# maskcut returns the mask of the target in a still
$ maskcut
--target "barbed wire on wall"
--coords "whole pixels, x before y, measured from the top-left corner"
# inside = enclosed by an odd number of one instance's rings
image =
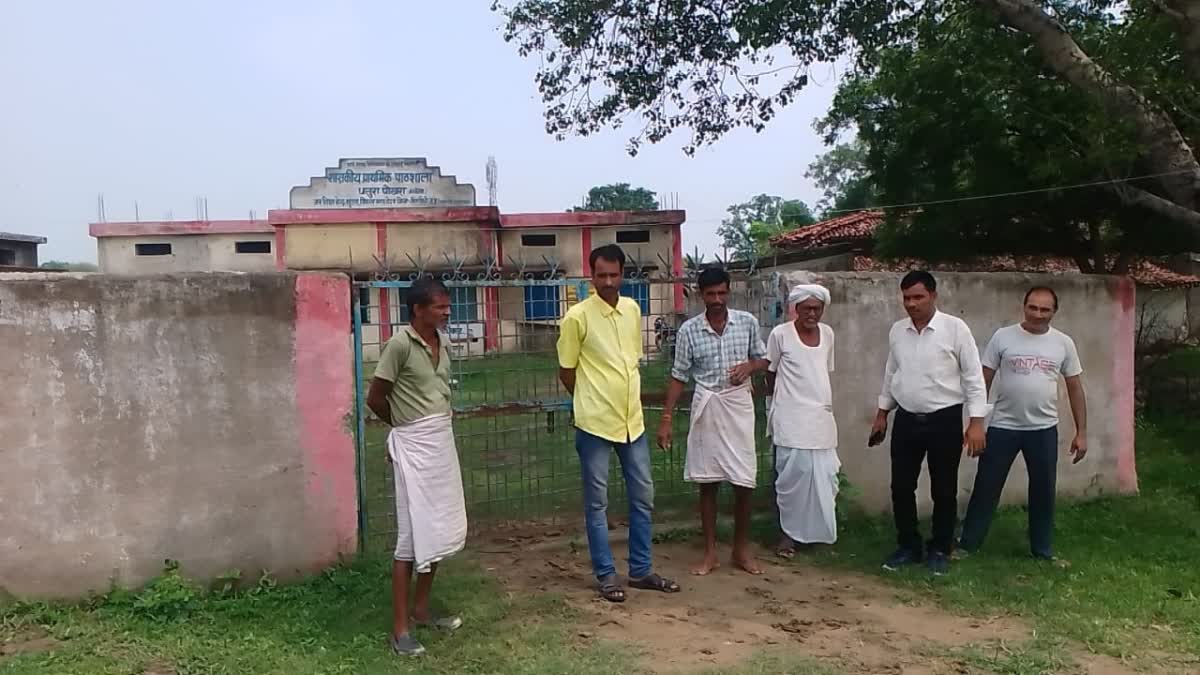
[[[455,250],[441,253],[441,260],[435,264],[435,257],[425,252],[424,248],[419,247],[413,251],[403,253],[408,265],[397,266],[392,258],[386,254],[372,254],[375,267],[369,274],[373,281],[414,281],[427,277],[436,277],[447,282],[486,281],[554,280],[565,276],[563,261],[555,256],[545,254],[530,259],[522,255],[507,255],[504,264],[493,255],[463,255]],[[657,251],[652,257],[639,248],[627,253],[624,275],[626,279],[645,281],[676,281],[681,282],[694,280],[701,270],[713,263],[698,266],[687,264],[677,273],[673,261]]]

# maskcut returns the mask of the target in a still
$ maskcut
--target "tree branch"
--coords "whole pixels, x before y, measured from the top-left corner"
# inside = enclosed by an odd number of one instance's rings
[[[1063,26],[1032,0],[977,0],[979,5],[997,15],[1004,24],[1029,35],[1039,50],[1047,67],[1076,87],[1095,96],[1111,109],[1132,123],[1140,141],[1144,145],[1146,157],[1156,173],[1173,173],[1160,179],[1164,191],[1178,209],[1171,209],[1172,219],[1191,224],[1200,218],[1200,213],[1196,213],[1197,196],[1200,191],[1200,166],[1190,146],[1170,117],[1133,87],[1116,81],[1114,77],[1085,53]],[[1195,4],[1197,0],[1168,0],[1174,2]]]
[[[1114,183],[1110,187],[1124,205],[1142,209],[1160,216],[1168,220],[1186,225],[1191,228],[1196,239],[1200,242],[1200,212],[1183,207],[1169,200],[1141,188],[1135,187],[1128,184]]]
[[[1174,21],[1180,37],[1184,63],[1190,75],[1200,83],[1200,0],[1152,0],[1157,9]]]

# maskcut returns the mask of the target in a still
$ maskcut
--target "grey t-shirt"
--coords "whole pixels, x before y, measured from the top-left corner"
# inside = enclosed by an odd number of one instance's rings
[[[1081,374],[1082,369],[1074,342],[1070,337],[1052,327],[1044,334],[1029,333],[1020,324],[999,328],[988,343],[981,358],[982,365],[996,371],[993,386],[995,402],[989,426],[1010,430],[1037,430],[1055,427],[1058,423],[1057,403],[1059,375],[1070,377]]]

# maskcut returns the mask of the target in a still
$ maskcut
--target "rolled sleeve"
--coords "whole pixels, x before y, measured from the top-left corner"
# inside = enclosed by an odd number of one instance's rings
[[[768,371],[772,373],[777,372],[782,353],[778,332],[772,331],[768,338],[766,352],[766,358],[769,360]]]
[[[690,332],[681,331],[676,334],[675,351],[675,355],[671,371],[671,377],[676,380],[685,383],[689,381],[693,365]]]
[[[998,371],[1001,358],[1000,352],[999,339],[1000,331],[996,331],[987,344],[981,357],[981,364],[991,370]]]
[[[751,315],[747,323],[750,334],[749,357],[752,361],[766,358],[767,350],[761,336],[761,331],[756,319]]]
[[[582,331],[577,317],[569,314],[563,319],[560,329],[560,333],[557,343],[559,366],[565,369],[575,369],[579,361]]]
[[[1066,377],[1075,377],[1081,375],[1083,370],[1076,346],[1074,342],[1070,337],[1065,337],[1065,357],[1062,363],[1062,374]]]

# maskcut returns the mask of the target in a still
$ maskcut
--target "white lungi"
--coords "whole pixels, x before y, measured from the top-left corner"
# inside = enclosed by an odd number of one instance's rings
[[[387,439],[394,474],[397,527],[397,538],[394,560],[413,561],[418,573],[428,573],[432,565],[462,550],[465,545],[467,526],[462,479],[450,415],[443,414],[426,417],[392,429]]]
[[[775,462],[777,471],[776,490],[781,528],[785,534],[796,542],[832,544],[836,542],[837,530],[835,507],[840,463],[836,449],[796,449],[777,445]]]
[[[713,391],[697,386],[692,403],[684,473],[685,481],[701,483],[728,482],[738,487],[755,488],[757,461],[755,445],[755,411],[749,383],[720,391]]]

